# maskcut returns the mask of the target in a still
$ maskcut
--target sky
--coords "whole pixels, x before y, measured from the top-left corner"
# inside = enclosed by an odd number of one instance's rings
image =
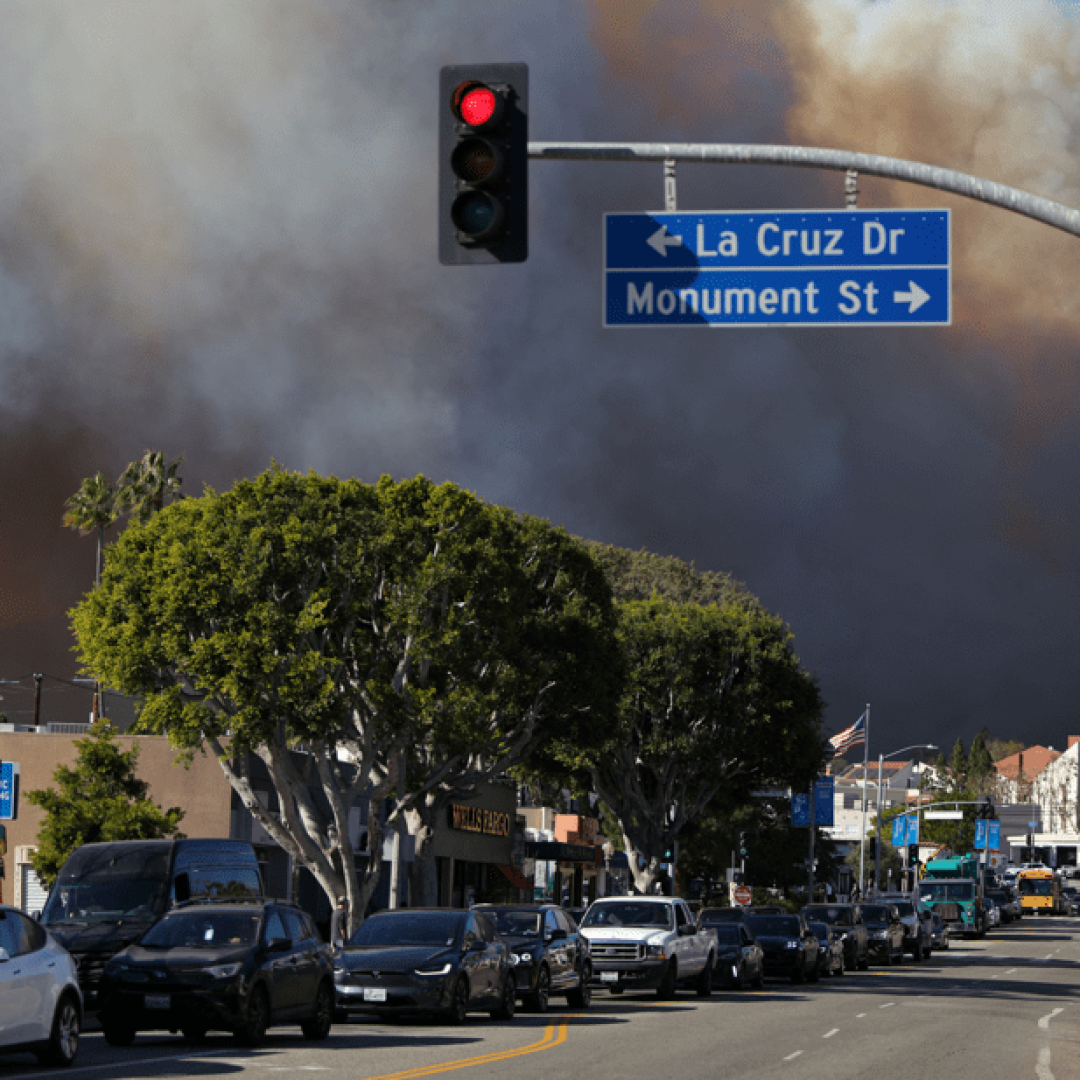
[[[870,758],[929,741],[946,750],[979,732],[1062,748],[1079,727],[1075,641],[1080,640],[1080,289],[1080,239],[985,204],[863,175],[859,208],[951,208],[954,324],[942,328],[602,329],[602,214],[663,209],[660,163],[531,162],[529,260],[509,267],[440,267],[437,256],[437,77],[441,64],[512,61],[530,65],[530,137],[535,141],[782,143],[882,154],[957,169],[1080,208],[1080,10],[1065,0],[463,0],[229,0],[26,0],[5,4],[0,71],[0,680],[46,673],[42,720],[83,707],[78,671],[67,613],[93,583],[94,541],[61,526],[64,502],[91,473],[115,475],[150,449],[179,458],[185,493],[223,489],[270,466],[361,478],[431,476],[605,543],[677,556],[704,570],[729,572],[789,623],[802,664],[821,681],[827,735],[851,724],[870,704]],[[843,174],[762,166],[680,165],[679,210],[841,209]],[[0,710],[27,721],[27,681],[0,686]]]

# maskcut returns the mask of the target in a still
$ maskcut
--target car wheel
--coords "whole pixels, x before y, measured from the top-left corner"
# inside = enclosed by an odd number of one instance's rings
[[[305,1038],[312,1041],[321,1041],[327,1038],[330,1032],[333,1021],[333,993],[328,983],[322,983],[319,987],[316,996],[314,1009],[311,1017],[301,1022],[301,1029]]]
[[[236,1040],[242,1045],[249,1047],[257,1047],[264,1041],[270,1020],[269,1009],[269,1003],[265,989],[258,985],[253,990],[249,999],[247,1011],[244,1021],[234,1032]]]
[[[861,971],[867,971],[870,965],[869,954],[869,950],[862,958],[858,960],[855,966]]]
[[[588,1009],[591,1003],[592,993],[591,983],[592,973],[591,965],[586,964],[582,970],[579,986],[567,993],[567,1000],[570,1007],[576,1009]]]
[[[712,987],[714,960],[711,954],[708,958],[705,966],[695,981],[695,990],[698,997],[707,997],[711,995]]]
[[[807,973],[807,978],[810,983],[817,983],[820,979],[820,970],[816,957]]]
[[[130,1024],[113,1020],[115,1021],[102,1021],[102,1029],[105,1039],[111,1046],[122,1047],[129,1047],[133,1044],[136,1033],[136,1028]]]
[[[548,1011],[551,983],[549,969],[545,966],[541,966],[537,975],[537,982],[535,991],[526,997],[525,1002],[528,1009],[533,1012],[544,1013]]]
[[[468,1014],[469,994],[468,987],[463,977],[459,977],[452,988],[451,1001],[448,1012],[448,1019],[452,1024],[461,1025],[465,1023]]]
[[[800,959],[797,965],[792,971],[791,978],[791,982],[798,984],[805,982],[806,974],[804,964]]]
[[[846,971],[846,963],[844,954],[841,952],[836,972],[837,975],[843,975]]]
[[[200,1024],[187,1024],[181,1028],[182,1035],[187,1042],[192,1043],[201,1043],[206,1037],[208,1028],[204,1025]]]
[[[48,1045],[36,1053],[40,1064],[55,1066],[70,1066],[74,1061],[78,1047],[81,1026],[79,1009],[77,1003],[70,995],[65,995],[58,1003],[54,1017]]]
[[[754,987],[758,990],[764,989],[764,974],[763,965],[759,966],[758,973],[753,982]]]
[[[676,995],[677,971],[677,962],[673,956],[668,962],[663,975],[662,980],[657,990],[657,995],[660,1000],[670,1001],[675,999]]]
[[[515,981],[512,971],[508,971],[503,984],[500,1003],[497,1007],[491,1010],[490,1015],[493,1020],[500,1021],[507,1021],[514,1018],[516,1007],[516,992]]]

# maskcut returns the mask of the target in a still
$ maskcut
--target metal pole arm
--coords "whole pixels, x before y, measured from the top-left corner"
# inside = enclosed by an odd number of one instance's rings
[[[529,142],[528,149],[529,158],[556,160],[628,161],[679,161],[794,166],[844,171],[851,170],[935,188],[1000,207],[1052,226],[1075,236],[1080,236],[1080,210],[998,183],[953,170],[890,157],[830,149],[792,146],[743,144],[575,143],[551,143]]]

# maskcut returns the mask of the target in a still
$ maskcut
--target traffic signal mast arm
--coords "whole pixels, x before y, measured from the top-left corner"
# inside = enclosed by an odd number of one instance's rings
[[[791,146],[740,144],[560,143],[529,142],[528,157],[533,159],[611,161],[676,161],[793,166],[857,172],[909,182],[946,191],[1003,208],[1052,226],[1075,236],[1080,236],[1080,210],[1004,185],[957,171],[896,158],[829,149]]]

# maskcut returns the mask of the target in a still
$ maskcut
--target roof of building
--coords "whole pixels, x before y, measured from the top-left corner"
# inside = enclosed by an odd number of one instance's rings
[[[1036,745],[997,761],[994,766],[1000,775],[1012,780],[1023,779],[1031,780],[1049,764],[1061,756],[1061,752],[1040,745]]]

